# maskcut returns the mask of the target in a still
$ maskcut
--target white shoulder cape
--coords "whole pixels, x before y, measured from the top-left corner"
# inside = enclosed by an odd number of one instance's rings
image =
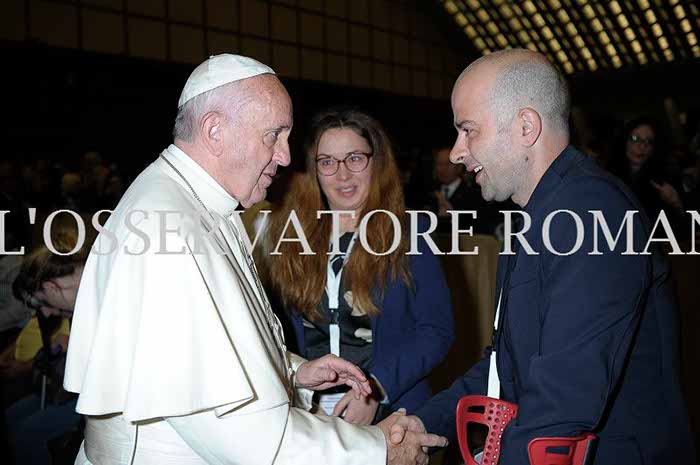
[[[251,413],[289,402],[291,390],[288,375],[289,362],[276,345],[249,273],[231,234],[217,232],[195,245],[194,241],[203,217],[189,213],[203,210],[184,183],[175,176],[165,162],[159,159],[144,171],[131,186],[99,235],[85,268],[80,286],[72,328],[64,384],[67,390],[80,393],[77,412],[88,415],[100,415],[120,412],[129,420],[134,421],[160,417],[184,415],[215,407],[217,415]],[[196,184],[201,197],[206,200],[206,185]],[[112,253],[98,255],[95,251],[106,252],[116,243],[119,247]],[[186,167],[169,157],[190,178]],[[144,253],[145,237],[151,243]],[[177,214],[163,211],[184,212],[184,219]],[[229,257],[222,255],[221,250],[229,251]],[[179,232],[161,231],[180,228]]]

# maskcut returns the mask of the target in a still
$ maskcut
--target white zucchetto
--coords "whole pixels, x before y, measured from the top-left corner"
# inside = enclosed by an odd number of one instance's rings
[[[184,87],[178,102],[178,108],[183,106],[186,102],[199,95],[229,83],[264,74],[276,74],[270,67],[254,59],[239,55],[227,54],[214,55],[195,68],[189,77]]]

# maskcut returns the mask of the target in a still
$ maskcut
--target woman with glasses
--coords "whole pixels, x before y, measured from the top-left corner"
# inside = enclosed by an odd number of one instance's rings
[[[77,235],[71,231],[61,231],[52,238],[52,245],[59,255],[43,246],[33,252],[25,259],[13,284],[13,291],[18,298],[34,310],[35,315],[21,332],[13,348],[13,355],[7,365],[21,366],[28,371],[34,371],[34,392],[11,405],[5,413],[5,427],[8,432],[12,453],[17,464],[51,464],[48,442],[63,435],[78,427],[80,416],[75,411],[78,396],[63,390],[63,373],[69,336],[70,322],[84,265],[89,248],[85,247],[76,253],[70,254],[77,242]]]
[[[421,237],[418,241],[419,255],[407,255],[410,246],[409,229],[399,174],[387,135],[376,120],[354,109],[322,112],[314,119],[306,152],[306,171],[293,179],[281,207],[271,215],[266,232],[262,263],[267,281],[291,316],[292,336],[302,356],[313,360],[331,352],[353,362],[363,369],[373,381],[373,396],[356,400],[350,391],[323,392],[317,400],[325,413],[344,417],[349,423],[373,424],[393,410],[404,407],[411,413],[431,396],[427,378],[432,369],[446,356],[453,340],[453,323],[449,292],[439,262]],[[281,241],[276,254],[272,254],[293,210],[314,254],[303,254],[303,245],[298,242]],[[369,214],[376,210],[387,210],[399,221],[399,244],[390,254],[376,255],[370,251],[382,253],[392,248],[395,227],[386,213]],[[361,243],[358,230],[365,218],[366,248]],[[338,214],[336,237],[330,212]]]
[[[661,140],[660,133],[657,124],[653,118],[642,116],[633,119],[626,123],[623,129],[622,136],[618,149],[618,157],[612,160],[610,170],[627,184],[637,197],[653,224],[657,219],[661,211],[665,212],[672,226],[678,237],[686,235],[683,225],[685,213],[683,203],[677,188],[680,181],[668,167],[670,161]]]

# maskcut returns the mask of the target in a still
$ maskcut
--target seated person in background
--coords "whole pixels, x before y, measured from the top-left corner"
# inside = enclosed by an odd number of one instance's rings
[[[42,347],[42,337],[37,316],[33,316],[20,332],[15,341],[8,346],[0,355],[0,377],[3,382],[3,408],[20,398],[25,396],[30,389],[29,385],[35,357]],[[69,320],[59,317],[46,315],[48,323],[46,327],[49,332],[52,343],[67,348],[67,343],[69,331]]]
[[[413,412],[431,396],[427,375],[446,356],[453,340],[453,321],[449,292],[439,262],[421,238],[418,242],[419,255],[409,255],[409,232],[398,170],[388,138],[378,122],[367,114],[354,110],[321,112],[313,121],[306,157],[306,172],[293,181],[281,208],[271,214],[263,256],[268,282],[290,312],[294,334],[301,355],[314,360],[331,352],[353,362],[365,370],[374,383],[373,396],[357,400],[348,389],[321,392],[320,404],[325,411],[355,424],[372,424],[401,407]],[[372,255],[361,243],[358,232],[361,219],[378,208],[392,212],[401,223],[401,242],[391,254],[380,256]],[[391,219],[385,213],[377,213],[367,221],[366,236],[369,247],[377,253],[390,250],[394,235]],[[314,255],[303,255],[299,242],[282,242],[279,247],[280,255],[270,255],[285,231],[290,212],[296,212]],[[322,210],[354,212],[338,215],[339,231],[334,232],[331,214],[317,215]],[[339,243],[338,253],[332,254],[334,239]]]
[[[477,211],[476,219],[469,215],[465,214],[460,215],[458,229],[463,230],[473,226],[473,234],[479,234],[494,235],[498,226],[503,223],[503,217],[499,211],[501,209],[513,209],[514,205],[504,206],[495,202],[487,202],[483,200],[479,186],[475,182],[473,173],[467,173],[463,165],[456,165],[450,162],[451,147],[444,146],[434,152],[434,174],[437,181],[437,188],[429,194],[425,207],[438,215],[438,231],[444,233],[452,233],[452,217],[449,211]]]
[[[688,210],[700,210],[700,159],[698,159],[694,166],[688,168],[684,171],[683,184],[683,190],[684,202]]]
[[[661,211],[665,212],[678,239],[687,237],[688,231],[686,226],[688,222],[684,210],[683,200],[678,191],[682,192],[681,181],[668,170],[667,155],[657,123],[652,117],[642,116],[627,122],[623,129],[622,136],[618,143],[618,150],[609,167],[610,171],[624,182],[637,197],[653,224],[657,219]]]
[[[28,372],[34,367],[35,392],[21,399],[8,408],[5,415],[5,428],[8,433],[11,449],[17,464],[51,464],[47,441],[60,437],[78,426],[81,416],[75,412],[77,395],[65,391],[62,387],[65,362],[70,326],[69,320],[73,310],[88,248],[71,255],[61,255],[51,252],[45,245],[27,256],[13,285],[16,296],[35,309],[37,313],[22,331],[17,339],[13,363]],[[69,253],[77,242],[77,235],[63,230],[52,241],[56,250],[61,253]],[[45,407],[41,410],[43,375],[46,375]],[[50,346],[50,355],[45,348],[47,342]]]
[[[449,217],[448,210],[455,210],[466,209],[471,205],[473,206],[480,197],[478,191],[475,192],[472,184],[465,182],[463,178],[465,171],[464,166],[452,164],[449,160],[450,149],[446,147],[438,150],[434,153],[434,173],[438,183],[437,189],[433,192],[437,205],[437,213],[439,217]]]

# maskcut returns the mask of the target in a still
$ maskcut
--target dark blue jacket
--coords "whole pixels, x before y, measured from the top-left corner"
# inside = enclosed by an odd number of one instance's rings
[[[500,465],[528,465],[527,444],[535,437],[575,436],[585,431],[594,431],[600,438],[595,465],[687,464],[696,463],[679,378],[678,313],[665,260],[655,249],[651,255],[621,255],[625,250],[625,233],[612,253],[601,232],[598,237],[600,255],[591,255],[594,239],[592,210],[602,211],[614,238],[627,210],[642,210],[630,192],[618,181],[570,146],[546,170],[524,210],[533,220],[525,237],[537,255],[528,255],[522,246],[511,256],[500,256],[496,296],[506,280],[499,330],[495,343],[502,398],[519,406],[518,416],[504,432]],[[455,438],[455,408],[462,395],[486,394],[489,348],[482,359],[467,373],[417,412],[429,431]],[[550,223],[548,240],[542,229],[547,215],[556,210],[569,210],[582,219],[583,240],[579,251],[562,257],[550,251],[567,252],[576,245],[577,229],[569,213],[558,214]],[[651,230],[645,216],[636,214],[633,223],[635,252],[643,251]]]
[[[421,255],[411,255],[409,265],[415,289],[409,289],[400,278],[387,285],[382,302],[378,306],[380,314],[372,319],[372,361],[369,370],[381,383],[386,391],[392,411],[404,406],[411,413],[424,404],[432,396],[427,377],[433,368],[445,358],[451,346],[454,336],[454,327],[450,295],[439,260],[430,250],[423,239],[419,237],[418,248]],[[304,356],[306,351],[302,318],[295,312],[292,317],[292,324],[300,355]]]

